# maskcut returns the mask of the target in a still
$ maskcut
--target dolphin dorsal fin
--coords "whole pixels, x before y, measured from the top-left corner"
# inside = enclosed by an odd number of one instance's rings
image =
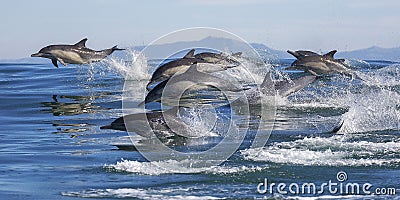
[[[199,72],[197,66],[198,62],[197,64],[197,61],[195,62],[187,69],[185,73],[189,72],[190,73]]]
[[[287,51],[288,53],[292,55],[298,59],[302,58],[303,56],[302,57],[299,53],[288,50]]]
[[[271,96],[274,96],[275,94],[275,89],[274,91],[275,86],[274,88],[275,85],[271,77],[271,72],[269,71],[266,75],[261,85],[260,86],[260,90],[263,94]]]
[[[193,58],[194,56],[195,49],[191,49],[183,58]]]
[[[77,43],[76,42],[75,46],[82,47],[86,47],[86,41],[89,39],[85,38],[83,39]]]
[[[323,55],[326,57],[330,57],[333,58],[335,53],[337,52],[337,50],[333,50]]]

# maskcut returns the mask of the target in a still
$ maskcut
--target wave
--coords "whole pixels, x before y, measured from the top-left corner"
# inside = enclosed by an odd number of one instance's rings
[[[247,160],[262,162],[270,162],[274,163],[287,164],[311,166],[371,166],[371,165],[396,167],[400,167],[400,158],[397,152],[400,152],[400,145],[399,141],[379,142],[363,141],[358,137],[350,136],[336,135],[328,138],[320,137],[307,137],[298,140],[287,142],[277,142],[268,147],[242,150],[241,155]]]
[[[369,86],[396,86],[400,85],[400,65],[398,64],[394,64],[386,67],[371,71],[363,73],[357,73],[358,76],[362,78],[365,84]]]
[[[147,175],[175,174],[188,173],[203,173],[220,175],[231,174],[252,172],[261,171],[267,167],[265,166],[215,166],[207,168],[205,167],[196,168],[184,167],[193,162],[193,160],[186,160],[178,161],[174,160],[160,161],[146,162],[132,161],[123,159],[115,164],[109,165],[105,165],[104,167],[109,170],[114,170],[120,172],[126,172]]]
[[[183,195],[184,193],[188,193],[190,189],[186,188],[180,188],[158,189],[152,189],[130,188],[119,188],[117,189],[94,189],[77,192],[62,192],[61,194],[64,196],[74,197],[89,198],[131,198],[133,197],[141,199],[164,199],[168,200],[179,199],[208,200],[209,199],[213,200],[214,199],[224,199],[217,197],[206,195],[208,196]]]
[[[343,120],[344,122],[342,127],[338,133],[353,133],[373,131],[386,130],[399,130],[400,124],[400,112],[398,108],[400,96],[397,92],[395,92],[388,90],[378,90],[369,93],[359,94],[355,94],[349,95],[348,103],[350,107],[348,112],[343,115]]]

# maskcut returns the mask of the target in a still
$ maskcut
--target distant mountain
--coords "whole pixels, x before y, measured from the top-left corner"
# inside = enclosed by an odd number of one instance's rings
[[[171,43],[163,44],[159,44],[147,46],[137,46],[132,49],[140,51],[146,48],[145,52],[147,57],[154,58],[165,58],[170,56],[175,53],[186,49],[186,51],[174,55],[174,57],[180,57],[184,55],[189,49],[196,48],[201,49],[195,53],[200,52],[202,48],[204,49],[227,50],[234,52],[243,51],[251,48],[247,44],[241,41],[230,39],[229,38],[213,37],[210,36],[203,39],[196,41],[187,41]]]
[[[152,50],[150,52],[155,53],[149,57],[164,58],[170,56],[164,53],[167,52],[176,52],[181,50],[190,48],[195,47],[205,47],[217,49],[227,49],[233,52],[242,51],[242,49],[246,49],[248,47],[243,47],[244,43],[230,39],[226,38],[212,37],[207,37],[203,39],[198,41],[177,42],[175,43],[155,45],[151,46]],[[400,62],[400,48],[388,48],[373,47],[365,49],[357,50],[353,51],[339,52],[334,57],[341,58],[355,59],[366,60],[382,60]],[[264,58],[269,60],[280,59],[286,59],[290,58],[294,59],[294,57],[289,54],[285,51],[273,49],[263,44],[257,43],[250,43],[251,46],[259,52]],[[136,50],[143,50],[146,46],[138,46],[133,48]],[[177,57],[181,57],[186,51],[179,54],[174,55]]]
[[[349,58],[353,59],[368,60],[380,60],[391,61],[400,62],[400,47],[394,48],[383,48],[375,46],[369,48],[352,51],[342,52],[338,52],[335,57]]]
[[[259,52],[259,54],[265,58],[270,59],[284,59],[289,58],[292,56],[285,51],[282,51],[274,49],[271,48],[263,44],[257,43],[250,43],[251,46]]]

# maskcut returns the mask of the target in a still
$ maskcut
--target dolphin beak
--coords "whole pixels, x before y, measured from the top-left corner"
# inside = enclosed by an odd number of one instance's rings
[[[40,57],[44,54],[40,53],[35,53],[30,56],[32,57]]]

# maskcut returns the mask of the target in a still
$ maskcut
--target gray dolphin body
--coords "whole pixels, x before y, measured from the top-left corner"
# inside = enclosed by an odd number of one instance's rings
[[[209,63],[218,64],[234,64],[238,65],[239,63],[237,60],[237,58],[241,56],[242,53],[240,52],[235,53],[231,55],[226,55],[222,53],[203,52],[198,54],[197,54],[193,57],[200,59],[201,59]]]
[[[128,115],[119,118],[115,120],[109,125],[103,126],[99,129],[111,129],[125,131],[129,130],[138,134],[144,137],[151,137],[151,130],[155,130],[164,136],[171,136],[168,133],[169,128],[166,124],[161,112],[155,112],[151,113],[140,113]],[[128,126],[131,124],[133,126]]]
[[[332,74],[339,73],[349,76],[355,76],[350,69],[346,68],[344,63],[345,59],[335,59],[334,54],[338,51],[334,50],[326,54],[322,55],[309,51],[296,51],[294,52],[290,50],[286,51],[298,59],[292,63],[290,67],[286,69],[291,69],[302,70],[307,71],[314,75],[328,74]]]
[[[271,78],[270,76],[270,72],[265,76],[264,80],[260,86],[260,89],[262,93],[266,95],[273,96],[277,94],[283,97],[289,96],[289,95],[301,90],[302,89],[308,85],[314,82],[317,78],[316,76],[312,75],[305,76],[299,77],[290,81],[287,80],[274,82]]]
[[[176,133],[172,131],[168,125],[169,124],[175,128],[180,127],[184,128],[186,127],[185,123],[178,119],[177,114],[180,108],[174,107],[169,110],[156,112],[131,114],[121,117],[115,120],[109,125],[103,126],[99,129],[110,129],[117,130],[134,132],[143,137],[150,138],[154,136],[159,137],[170,137],[175,136]],[[190,137],[190,135],[181,135],[186,137]],[[167,124],[166,117],[170,118],[169,119]],[[177,133],[184,133],[184,131],[180,131]]]
[[[272,97],[278,95],[282,97],[286,97],[294,93],[299,91],[308,85],[314,82],[318,77],[313,75],[304,76],[288,81],[289,80],[279,81],[274,81],[271,79],[270,72],[268,72],[265,77],[261,85],[255,89],[247,91],[246,94],[247,98],[240,98],[233,103],[233,105],[252,104],[257,104],[261,103],[261,98]],[[264,102],[267,103],[268,101]]]
[[[221,71],[237,66],[237,62],[228,64],[224,63],[228,58],[228,57],[213,53],[208,52],[206,53],[202,53],[194,55],[195,49],[192,49],[182,58],[164,64],[157,68],[153,74],[150,81],[147,85],[147,89],[150,90],[150,86],[155,83],[163,81],[169,78],[178,72],[181,73],[185,72],[189,67],[195,63],[206,63],[219,64],[217,65],[210,65],[198,68],[201,72],[209,73]]]
[[[86,47],[87,38],[86,38],[73,45],[50,45],[43,48],[37,53],[31,55],[31,57],[42,57],[46,58],[51,59],[54,66],[58,67],[57,61],[65,66],[68,64],[86,64],[94,62],[97,62],[102,60],[112,53],[117,50],[123,50],[125,49],[120,49],[115,46],[111,48],[98,51],[93,50]]]
[[[214,64],[195,63],[187,70],[183,74],[178,74],[169,79],[163,81],[153,88],[147,95],[144,102],[143,102],[138,106],[148,103],[156,101],[161,101],[161,97],[164,96],[168,102],[170,99],[172,104],[176,107],[179,102],[180,98],[184,98],[182,92],[188,93],[192,91],[196,91],[204,89],[213,88],[217,88],[218,90],[225,91],[238,92],[244,89],[236,85],[231,81],[227,80],[205,73],[198,70],[200,68],[219,68],[212,65]],[[165,90],[163,89],[168,88]]]
[[[196,138],[201,136],[190,126],[183,122],[179,116],[179,114],[182,110],[179,109],[179,107],[174,107],[168,110],[155,112],[131,114],[121,117],[115,120],[109,125],[103,126],[99,129],[109,129],[125,131],[134,132],[141,136],[148,138],[151,138],[155,136],[159,138],[165,138],[179,136],[186,138]]]

